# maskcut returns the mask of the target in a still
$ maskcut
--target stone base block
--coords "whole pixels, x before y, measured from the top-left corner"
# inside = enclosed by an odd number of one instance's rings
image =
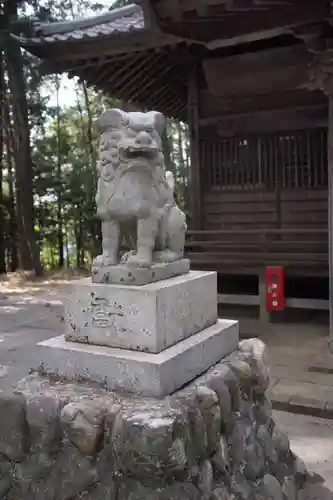
[[[134,268],[120,264],[115,266],[101,267],[92,265],[92,279],[93,283],[103,283],[141,286],[161,280],[163,280],[188,273],[190,269],[190,263],[189,259],[182,259],[178,261],[167,263],[155,263],[149,268]]]
[[[304,463],[291,451],[288,436],[273,422],[271,405],[265,394],[269,382],[266,350],[264,344],[257,339],[240,342],[239,349],[171,396],[155,399],[110,392],[93,384],[64,381],[34,373],[19,382],[14,389],[15,394],[0,393],[0,498],[9,500],[143,500],[220,500],[224,499],[317,500],[332,500],[332,495],[323,484],[321,476],[308,472]],[[327,480],[332,476],[327,468]]]
[[[0,498],[9,500],[143,500],[202,500],[251,499],[290,500],[300,499],[332,500],[332,494],[323,486],[321,476],[308,472],[303,462],[291,451],[288,436],[273,422],[271,405],[265,394],[268,385],[266,351],[264,344],[257,339],[240,342],[238,349],[195,380],[169,397],[157,399],[117,394],[92,384],[62,381],[36,373],[31,374],[16,385],[14,394],[0,393]],[[332,475],[327,467],[324,473],[329,481]]]
[[[180,276],[139,287],[130,285],[93,284],[90,278],[82,279],[70,285],[65,302],[67,327],[66,340],[96,345],[100,345],[147,352],[157,353],[198,332],[216,323],[217,319],[217,280],[215,272],[192,271],[185,275]]]
[[[66,341],[64,336],[56,337],[38,344],[41,350],[40,358],[46,373],[54,373],[71,380],[84,378],[95,382],[104,383],[109,390],[123,391],[148,396],[160,397],[170,394],[205,371],[237,348],[239,343],[238,322],[226,320],[218,320],[216,324],[182,341],[158,354],[146,353],[107,347],[90,346]]]

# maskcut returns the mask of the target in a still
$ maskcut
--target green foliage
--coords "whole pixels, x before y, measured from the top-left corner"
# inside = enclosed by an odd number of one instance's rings
[[[65,76],[42,77],[38,71],[37,61],[27,53],[22,52],[26,98],[28,107],[33,171],[33,195],[35,211],[34,229],[39,242],[41,261],[45,268],[50,268],[64,265],[81,267],[89,265],[93,257],[99,253],[101,244],[100,223],[95,216],[95,200],[97,179],[96,168],[98,141],[98,134],[92,122],[106,107],[120,107],[120,102],[116,99],[86,87],[81,83],[71,80],[70,91],[71,99],[66,99],[66,92],[63,88],[63,83],[68,81]],[[171,168],[176,178],[176,197],[179,204],[186,210],[186,192],[188,173],[188,146],[186,125],[169,120],[164,140],[165,154],[168,159],[168,168]],[[100,2],[84,0],[46,0],[42,1],[21,2],[22,12],[32,13],[41,20],[66,19],[98,11],[115,5],[120,6],[130,2],[123,1],[117,2],[108,1]],[[7,268],[11,268],[12,251],[15,244],[17,227],[13,210],[16,201],[13,151],[9,140],[5,145],[3,153],[2,176],[2,206],[5,222],[5,251],[7,262]],[[22,22],[15,25],[20,34],[30,27],[26,17]],[[13,115],[9,107],[9,121],[13,123]],[[7,88],[8,103],[12,104]],[[6,130],[4,136],[10,136],[10,131]]]

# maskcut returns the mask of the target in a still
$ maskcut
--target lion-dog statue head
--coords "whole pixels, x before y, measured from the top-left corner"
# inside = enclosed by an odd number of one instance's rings
[[[162,208],[173,200],[174,179],[171,172],[166,173],[164,166],[164,158],[161,145],[161,139],[165,126],[165,117],[160,113],[155,111],[145,112],[125,112],[119,109],[111,109],[104,112],[97,121],[96,124],[101,134],[98,172],[102,183],[108,185],[103,188],[108,192],[107,196],[102,196],[103,189],[100,184],[97,199],[98,214],[122,212],[122,199],[127,198],[127,209],[131,212],[131,200],[146,199],[157,208]],[[140,208],[145,208],[143,203]]]

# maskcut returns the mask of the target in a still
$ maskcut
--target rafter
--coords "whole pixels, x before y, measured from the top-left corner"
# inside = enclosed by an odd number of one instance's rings
[[[159,72],[160,68],[165,66],[165,62],[163,61],[163,57],[159,54],[155,54],[155,58],[151,59],[149,63],[140,65],[134,73],[130,75],[126,74],[126,78],[123,78],[121,82],[116,81],[116,86],[119,87],[121,86],[125,90],[132,87],[132,86],[137,87],[141,95],[141,85],[143,80],[146,81],[146,78],[152,78],[152,75],[156,74],[156,72]]]

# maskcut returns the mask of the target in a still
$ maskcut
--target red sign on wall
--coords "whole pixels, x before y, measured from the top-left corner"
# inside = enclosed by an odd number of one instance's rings
[[[265,278],[266,286],[266,307],[268,311],[280,311],[284,310],[285,306],[285,295],[284,284],[285,286],[284,268],[280,266],[268,266],[265,273],[266,279]]]

